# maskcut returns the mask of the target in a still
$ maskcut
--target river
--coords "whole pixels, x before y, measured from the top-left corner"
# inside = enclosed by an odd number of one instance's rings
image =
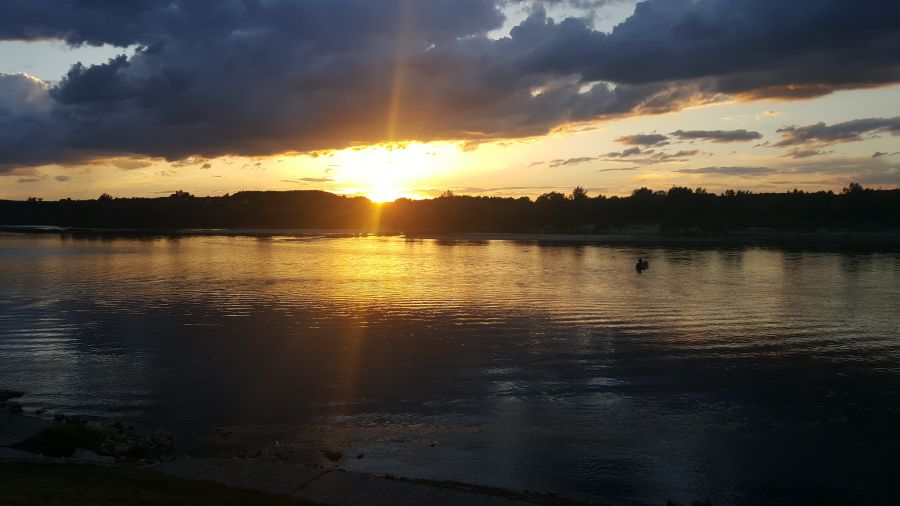
[[[185,452],[226,452],[249,448],[312,459],[321,448],[345,453],[340,466],[352,470],[458,481],[552,493],[614,504],[664,504],[666,499],[710,501],[714,504],[895,503],[894,468],[900,451],[900,253],[743,246],[603,245],[369,237],[82,237],[63,234],[0,234],[0,388],[23,389],[25,409],[127,420],[144,428],[173,431]],[[651,267],[639,274],[633,267],[638,255],[648,259]]]

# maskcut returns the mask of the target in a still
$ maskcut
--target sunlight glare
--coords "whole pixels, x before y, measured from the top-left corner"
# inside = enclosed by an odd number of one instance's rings
[[[421,184],[429,178],[447,169],[451,160],[459,151],[458,143],[408,143],[377,145],[343,150],[334,152],[332,161],[340,168],[336,179],[345,184],[346,191],[361,193],[374,202],[388,202],[401,198],[423,198],[422,194],[415,188],[415,184]]]

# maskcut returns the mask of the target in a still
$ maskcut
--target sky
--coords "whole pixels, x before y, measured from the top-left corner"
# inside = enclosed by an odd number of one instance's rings
[[[245,190],[323,190],[384,200],[433,197],[447,190],[470,195],[531,196],[583,186],[592,195],[627,195],[635,188],[703,187],[711,191],[839,190],[853,181],[879,188],[900,188],[900,3],[894,1],[776,0],[300,0],[5,0],[0,7],[0,199],[95,198],[103,192],[122,197],[167,195],[179,189],[198,195],[220,195]]]

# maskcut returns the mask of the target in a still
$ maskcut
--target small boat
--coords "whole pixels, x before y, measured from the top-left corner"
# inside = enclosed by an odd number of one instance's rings
[[[636,270],[640,272],[641,271],[649,268],[649,262],[645,260],[639,259],[639,260],[636,264]]]

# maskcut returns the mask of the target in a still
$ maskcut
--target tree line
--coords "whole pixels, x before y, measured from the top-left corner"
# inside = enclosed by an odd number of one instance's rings
[[[591,233],[614,232],[636,227],[656,226],[662,232],[718,233],[754,228],[796,231],[831,230],[883,230],[900,228],[900,190],[875,190],[853,183],[841,191],[762,193],[729,190],[717,195],[702,188],[673,187],[663,192],[640,187],[627,196],[590,196],[579,186],[570,193],[549,192],[534,199],[455,195],[448,191],[437,198],[422,200],[400,199],[391,203],[375,204],[362,197],[348,197],[321,191],[244,192],[218,197],[197,197],[182,191],[160,198],[116,198],[105,194],[94,200],[56,200],[0,201],[0,225],[45,225],[85,228],[172,229],[197,228],[281,228],[374,229],[413,232],[516,232]]]

